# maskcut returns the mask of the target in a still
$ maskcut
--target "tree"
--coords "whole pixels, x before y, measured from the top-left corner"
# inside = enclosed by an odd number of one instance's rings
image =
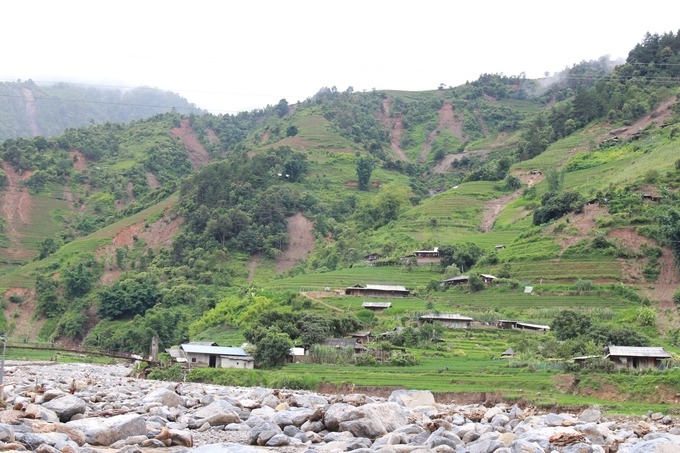
[[[286,136],[290,137],[295,136],[299,133],[297,126],[293,125],[290,125],[286,130]]]
[[[371,175],[375,167],[374,160],[367,156],[358,158],[356,162],[356,169],[358,180],[358,186],[359,190],[368,190],[370,181]]]
[[[281,118],[287,114],[289,110],[288,103],[286,99],[281,99],[277,105],[274,108],[275,113]]]
[[[469,276],[468,285],[471,292],[475,292],[482,291],[484,288],[484,282],[482,278],[478,275],[477,274],[473,274]]]
[[[575,338],[588,332],[591,326],[590,318],[571,310],[564,310],[559,313],[550,326],[555,335],[558,340],[566,340]]]
[[[556,168],[549,168],[545,173],[545,178],[548,184],[549,192],[559,192],[563,188],[565,173],[566,175],[566,168],[562,168],[559,172]]]
[[[267,368],[282,365],[290,353],[290,349],[294,347],[294,345],[288,334],[277,332],[270,332],[258,343],[254,357],[259,367]]]
[[[297,182],[308,172],[308,168],[307,155],[303,153],[299,152],[295,152],[284,162],[284,168],[289,180],[293,182]]]

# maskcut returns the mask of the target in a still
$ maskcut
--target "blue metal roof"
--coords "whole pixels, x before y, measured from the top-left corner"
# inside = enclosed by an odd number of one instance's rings
[[[232,347],[206,346],[204,345],[188,344],[182,344],[180,347],[187,353],[196,353],[200,354],[221,355],[244,356],[247,355],[242,348]]]

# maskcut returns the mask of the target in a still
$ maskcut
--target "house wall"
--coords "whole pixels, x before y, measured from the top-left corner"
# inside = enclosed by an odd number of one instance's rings
[[[254,369],[254,361],[248,361],[240,359],[226,357],[222,357],[220,364],[221,368],[231,368],[250,369]]]
[[[205,367],[209,366],[210,354],[198,353],[185,353],[189,366],[205,366]],[[217,356],[217,362],[219,362],[219,356]]]
[[[635,368],[636,369],[653,367],[657,368],[661,366],[661,360],[657,358],[651,357],[609,357],[614,362],[616,369],[622,369],[626,368],[631,369]]]

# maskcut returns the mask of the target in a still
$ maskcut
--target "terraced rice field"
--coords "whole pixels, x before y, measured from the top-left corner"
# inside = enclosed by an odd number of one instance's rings
[[[549,280],[574,280],[580,278],[591,280],[596,279],[609,279],[620,280],[622,277],[622,267],[621,263],[617,261],[591,260],[570,260],[560,259],[560,260],[525,262],[513,262],[511,265],[511,273],[514,278],[522,280],[529,280],[533,283],[538,283],[540,279]],[[494,268],[490,272],[496,271],[500,268]]]
[[[498,293],[483,292],[471,294],[451,290],[446,293],[439,293],[434,296],[440,310],[445,306],[452,308],[462,307],[472,309],[485,309],[506,308],[521,309],[554,307],[577,308],[602,307],[617,308],[625,308],[634,304],[629,301],[592,294],[581,295],[547,295],[527,294],[520,292]]]

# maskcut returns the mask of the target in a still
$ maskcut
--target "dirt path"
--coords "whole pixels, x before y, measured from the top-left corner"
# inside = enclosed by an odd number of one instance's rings
[[[255,254],[251,258],[249,265],[249,269],[248,284],[251,284],[254,278],[256,268],[261,259],[261,257],[259,253]]]
[[[5,317],[10,323],[14,324],[14,333],[9,337],[14,339],[21,340],[27,337],[30,341],[36,339],[44,320],[42,316],[38,319],[32,318],[38,305],[34,288],[30,289],[24,288],[14,287],[8,289],[2,296],[7,300],[11,295],[15,294],[25,299],[20,303],[8,302],[4,313]]]
[[[72,161],[76,155],[78,160],[74,160],[74,168],[78,171],[82,171],[86,170],[87,166],[87,164],[86,160],[80,151],[74,150],[73,150],[69,152],[70,159],[71,157]]]
[[[276,272],[280,273],[290,269],[301,262],[305,260],[314,248],[313,222],[304,217],[301,212],[287,219],[287,225],[289,244],[285,251],[278,256],[276,262]]]
[[[40,135],[40,131],[37,124],[36,117],[36,111],[35,100],[32,91],[26,88],[23,88],[23,94],[26,101],[26,113],[29,119],[33,136]]]
[[[450,169],[452,163],[455,159],[459,159],[465,157],[479,156],[483,158],[487,156],[493,150],[487,149],[483,150],[479,150],[465,151],[464,153],[452,154],[448,154],[437,164],[434,166],[432,171],[435,173],[447,173]]]
[[[161,186],[161,184],[156,177],[152,173],[148,172],[146,174],[147,183],[152,190],[160,186]]]
[[[198,139],[188,119],[183,119],[180,127],[173,128],[171,132],[174,136],[179,137],[182,141],[189,154],[189,160],[191,161],[193,169],[195,170],[211,161],[210,155]]]
[[[516,199],[521,195],[523,189],[519,189],[511,194],[492,200],[485,204],[480,230],[483,233],[491,231],[494,223],[496,219],[507,204]]]
[[[437,132],[446,128],[462,141],[465,140],[462,134],[462,126],[464,117],[462,113],[460,114],[460,118],[457,118],[452,109],[452,104],[449,102],[444,102],[441,109],[438,111],[439,119],[439,123],[436,129],[431,132],[426,140],[422,151],[418,161],[421,164],[425,162],[430,151],[433,143],[437,136]]]
[[[34,252],[29,250],[22,250],[20,245],[21,240],[24,236],[21,231],[30,223],[30,213],[34,206],[33,201],[27,190],[19,187],[18,180],[28,178],[29,174],[26,171],[21,179],[17,172],[9,165],[3,161],[2,166],[7,176],[7,187],[2,195],[0,199],[2,204],[2,212],[7,220],[7,226],[6,233],[10,241],[9,247],[2,254],[17,260],[27,260],[32,258]]]
[[[389,99],[383,99],[383,113],[377,113],[377,118],[381,120],[388,130],[390,135],[390,145],[392,150],[396,157],[403,161],[407,162],[410,160],[401,147],[401,139],[403,132],[403,127],[401,115],[398,115],[391,119],[390,112]]]

